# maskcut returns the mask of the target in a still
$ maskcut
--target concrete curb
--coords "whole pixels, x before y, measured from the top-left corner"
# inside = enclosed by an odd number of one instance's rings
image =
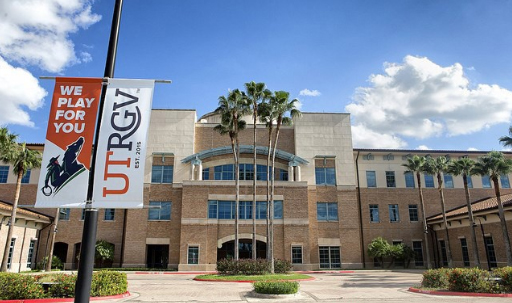
[[[503,294],[481,293],[474,293],[462,292],[446,291],[424,290],[419,289],[411,287],[407,290],[415,293],[419,293],[432,295],[449,296],[459,296],[480,297],[499,297],[512,298],[512,294],[508,293],[509,294]]]
[[[1,303],[45,303],[66,302],[74,302],[74,298],[45,298],[43,299],[30,299],[8,300],[0,300]],[[90,301],[106,300],[115,299],[120,299],[130,297],[131,293],[127,292],[126,293],[117,295],[110,296],[94,297],[90,297]]]
[[[257,282],[259,281],[253,280],[225,280],[205,279],[200,279],[194,278],[193,280],[197,281],[206,282],[225,282],[244,283],[250,283]],[[297,282],[304,281],[311,281],[316,279],[313,277],[305,279],[281,280],[269,280],[272,281],[288,281],[292,282],[297,281]]]

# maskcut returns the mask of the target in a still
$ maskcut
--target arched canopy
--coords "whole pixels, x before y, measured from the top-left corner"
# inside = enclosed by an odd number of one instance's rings
[[[231,154],[232,150],[231,146],[224,146],[203,151],[189,156],[183,159],[181,163],[187,163],[197,159],[201,160],[220,155]],[[281,159],[286,161],[306,165],[310,163],[307,160],[287,152],[277,149],[276,152],[276,158]],[[253,145],[240,145],[240,153],[253,153]],[[256,148],[256,153],[260,155],[268,155],[268,147],[258,146]]]

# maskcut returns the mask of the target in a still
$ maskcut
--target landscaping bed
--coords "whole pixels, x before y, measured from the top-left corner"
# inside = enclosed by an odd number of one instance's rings
[[[292,273],[290,274],[275,274],[253,275],[214,275],[216,274],[200,275],[195,277],[194,280],[201,281],[209,281],[232,282],[245,282],[268,281],[285,281],[310,280],[315,279],[309,275]]]

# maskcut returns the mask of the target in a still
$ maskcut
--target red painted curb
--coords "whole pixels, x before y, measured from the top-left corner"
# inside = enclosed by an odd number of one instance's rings
[[[243,283],[251,283],[256,282],[258,281],[252,280],[230,280],[232,281],[227,280],[223,280],[207,279],[194,278],[193,280],[197,281],[216,282],[224,282]],[[270,280],[273,281],[311,281],[316,279],[313,277],[311,278],[304,279],[286,280]]]
[[[297,273],[310,274],[316,274],[333,273],[355,273],[355,271],[351,271],[349,270],[347,271],[296,271]]]
[[[508,298],[508,297],[512,298],[512,294],[509,293],[505,294],[480,293],[478,293],[458,292],[450,291],[443,291],[427,290],[423,290],[411,287],[411,288],[407,289],[411,292],[426,294],[434,295],[455,296],[460,296],[481,297],[504,297]]]
[[[138,274],[148,274],[146,275],[153,274],[161,274],[178,275],[182,275],[191,274],[195,275],[204,274],[213,274],[218,273],[214,271],[206,272],[168,272],[162,271],[164,272],[152,271],[138,271],[133,273]]]
[[[66,302],[74,302],[74,298],[47,298],[43,299],[32,299],[10,300],[0,300],[0,302],[5,303],[45,303]],[[125,292],[127,293],[116,295],[110,296],[94,297],[90,297],[90,301],[117,299],[126,298],[130,296],[130,292]]]

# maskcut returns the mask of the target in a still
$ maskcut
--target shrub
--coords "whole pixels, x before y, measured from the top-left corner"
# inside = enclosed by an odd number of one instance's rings
[[[38,284],[36,280],[33,276],[27,275],[22,275],[14,273],[0,273],[0,300],[32,299],[46,298],[46,295],[41,284]]]
[[[499,268],[493,269],[492,274],[494,277],[501,278],[501,283],[504,288],[505,291],[512,292],[512,267],[501,267],[503,268]]]
[[[250,259],[242,259],[237,261],[233,259],[223,259],[217,262],[217,270],[219,274],[224,275],[263,275],[269,272],[269,263],[264,259],[258,259],[254,260]]]
[[[114,259],[114,252],[115,248],[114,244],[108,242],[104,240],[98,240],[95,245],[95,260],[97,267],[104,267],[106,263],[106,261],[110,261],[110,262],[107,263],[111,266],[111,260],[112,262]]]
[[[237,271],[236,262],[234,259],[223,259],[219,261],[218,260],[216,268],[218,273],[222,275],[235,275]]]
[[[52,258],[52,264],[51,268],[54,269],[62,269],[64,268],[64,264],[62,262],[58,257],[54,255]],[[38,263],[37,264],[36,269],[40,270],[44,270],[46,265],[48,262],[48,258],[47,256],[43,258],[43,260]]]
[[[421,284],[422,287],[428,288],[447,289],[449,286],[449,281],[448,279],[452,270],[442,268],[440,269],[432,269],[428,270],[423,273],[423,278]]]
[[[275,273],[287,273],[291,271],[292,269],[292,265],[290,261],[278,259],[275,259],[274,264],[274,269]]]
[[[449,289],[453,291],[469,292],[490,293],[499,291],[499,285],[494,281],[489,281],[490,273],[484,270],[476,268],[456,268],[451,271],[449,278]]]
[[[126,293],[128,284],[127,279],[127,274],[123,273],[111,271],[100,271],[98,272],[94,272],[93,274],[91,286],[91,296],[95,297],[100,296],[107,296],[119,294]]]
[[[48,290],[50,297],[57,298],[70,298],[74,297],[75,291],[75,285],[77,277],[76,275],[60,274],[55,274],[51,275],[52,281],[57,284],[51,284]]]
[[[254,288],[255,292],[263,294],[294,294],[298,292],[299,286],[299,282],[285,281],[261,281],[253,283]]]

